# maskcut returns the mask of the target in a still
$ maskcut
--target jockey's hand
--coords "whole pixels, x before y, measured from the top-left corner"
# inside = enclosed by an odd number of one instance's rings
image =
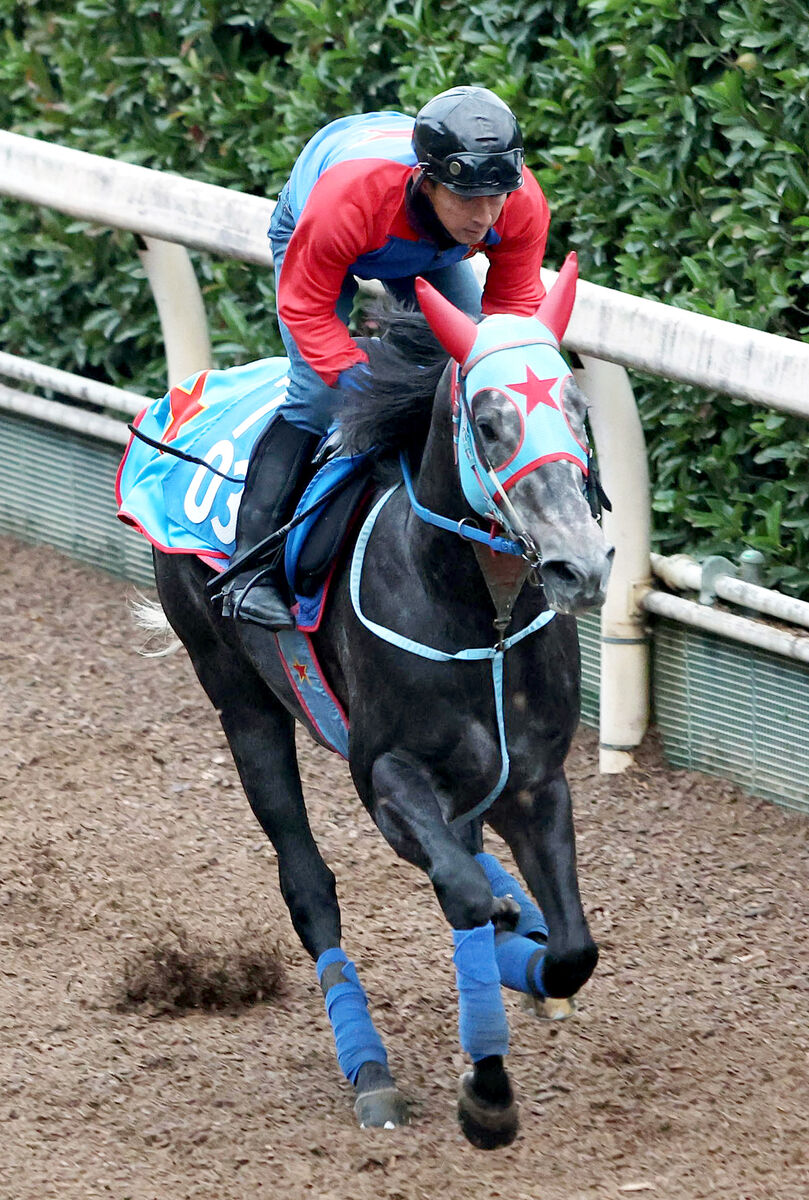
[[[352,365],[339,373],[337,380],[337,388],[353,392],[363,392],[368,389],[371,378],[370,368],[368,362],[363,361]]]

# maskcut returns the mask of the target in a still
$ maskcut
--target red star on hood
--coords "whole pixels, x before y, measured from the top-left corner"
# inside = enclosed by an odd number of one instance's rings
[[[298,673],[299,679],[299,683],[303,684],[308,682],[308,665],[296,661],[292,663],[293,669]]]
[[[543,404],[553,408],[559,409],[551,394],[551,389],[557,382],[556,378],[540,380],[528,366],[526,382],[520,384],[514,383],[507,385],[510,389],[525,395],[527,400],[526,412],[529,417],[537,404]]]

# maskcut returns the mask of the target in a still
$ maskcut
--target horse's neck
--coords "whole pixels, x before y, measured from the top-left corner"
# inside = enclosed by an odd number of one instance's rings
[[[452,365],[450,362],[441,378],[433,400],[430,424],[419,469],[415,491],[418,501],[454,520],[459,520],[470,514],[461,490],[458,471],[454,461],[452,405],[450,391]]]
[[[437,397],[430,429],[418,472],[414,479],[414,491],[418,501],[433,512],[454,521],[468,520],[472,514],[461,490],[458,471],[454,460],[451,411],[448,396]],[[463,588],[470,599],[479,593],[484,601],[487,596],[485,585],[470,544],[451,532],[447,532],[419,519],[414,517],[407,525],[411,559],[420,570],[421,578],[433,580],[440,587],[446,583],[456,595]]]

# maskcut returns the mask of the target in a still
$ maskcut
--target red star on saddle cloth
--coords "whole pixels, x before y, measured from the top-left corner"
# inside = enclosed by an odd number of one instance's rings
[[[525,395],[527,400],[526,413],[529,417],[538,404],[543,404],[558,410],[558,406],[551,394],[551,389],[557,382],[557,378],[541,380],[535,374],[528,365],[526,382],[520,384],[514,383],[506,385],[512,390]]]
[[[167,443],[177,436],[182,426],[186,424],[205,409],[201,399],[209,371],[203,371],[196,379],[190,391],[180,385],[176,385],[170,389],[169,396],[171,419],[164,432],[162,440]]]
[[[308,674],[308,665],[297,661],[292,663],[292,667],[298,675],[300,684],[309,683]]]

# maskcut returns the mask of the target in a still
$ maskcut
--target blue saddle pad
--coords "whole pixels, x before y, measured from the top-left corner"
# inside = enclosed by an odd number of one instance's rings
[[[259,436],[277,412],[286,394],[288,359],[272,358],[224,370],[207,370],[195,374],[146,407],[133,423],[138,433],[195,461],[169,453],[133,434],[115,480],[120,519],[134,526],[158,548],[166,552],[195,554],[220,571],[227,566],[235,546],[237,516],[250,454]],[[322,583],[329,566],[323,555],[335,554],[349,515],[343,504],[338,514],[324,498],[366,468],[368,455],[334,457],[321,467],[302,496],[297,512],[311,512],[290,534],[285,551],[285,571],[300,606],[299,625],[309,631],[318,627],[326,595]],[[316,594],[301,595],[296,587],[302,556],[316,533],[320,561]]]

